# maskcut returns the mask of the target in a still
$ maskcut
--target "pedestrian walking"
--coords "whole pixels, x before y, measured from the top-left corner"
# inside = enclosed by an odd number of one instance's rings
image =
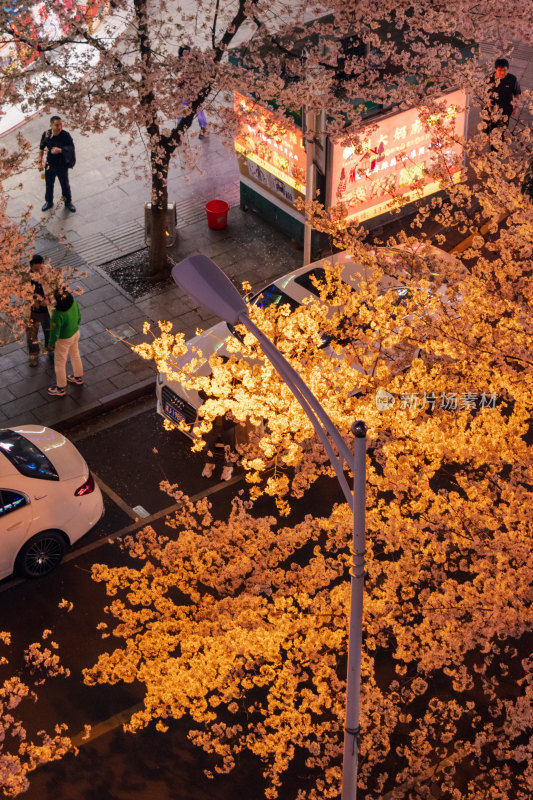
[[[486,129],[489,136],[495,130],[498,140],[502,140],[505,130],[509,125],[511,116],[516,113],[518,107],[514,100],[521,95],[521,88],[515,75],[509,73],[509,61],[504,58],[498,58],[495,62],[494,74],[488,79],[489,105],[485,112],[487,122]],[[492,141],[490,150],[495,150]]]
[[[77,211],[73,204],[69,179],[68,170],[74,166],[76,160],[74,143],[70,134],[64,130],[61,118],[53,115],[50,120],[50,129],[44,131],[41,138],[38,165],[40,171],[44,170],[46,188],[45,195],[45,202],[42,208],[43,212],[53,208],[53,199],[55,179],[58,178],[61,188],[66,208],[73,213]]]
[[[222,466],[222,470],[220,478],[223,482],[231,479],[233,471],[233,462],[231,455],[235,445],[235,423],[226,416],[217,416],[213,422],[212,429],[205,437],[206,445],[206,461],[203,469],[201,473],[202,477],[211,478],[217,465]]]
[[[49,347],[54,349],[54,360],[56,384],[48,388],[48,394],[55,396],[62,397],[66,395],[67,382],[78,385],[83,385],[83,367],[78,347],[80,335],[79,327],[81,319],[81,312],[77,302],[68,290],[54,293],[55,303],[55,308],[52,312],[50,330]],[[67,376],[66,371],[67,357],[70,357],[73,373]]]
[[[31,273],[31,282],[33,290],[33,297],[30,309],[30,316],[27,323],[26,330],[29,364],[32,368],[38,366],[38,359],[40,352],[39,331],[42,327],[44,338],[44,347],[48,349],[50,328],[50,316],[45,297],[45,293],[42,285],[39,280],[44,258],[39,254],[34,254],[30,261]]]

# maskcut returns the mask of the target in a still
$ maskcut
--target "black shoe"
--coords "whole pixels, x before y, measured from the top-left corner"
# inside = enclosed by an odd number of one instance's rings
[[[41,209],[43,213],[44,212],[49,210],[53,207],[53,203],[47,202],[45,202]]]
[[[73,213],[76,212],[76,208],[73,204],[72,202],[65,202],[65,206],[69,211]]]

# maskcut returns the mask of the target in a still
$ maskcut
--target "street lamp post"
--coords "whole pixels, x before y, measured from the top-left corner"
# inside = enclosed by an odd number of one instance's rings
[[[315,151],[314,139],[316,134],[315,128],[316,122],[316,118],[315,111],[304,107],[303,114],[306,125],[305,137],[306,165],[306,189],[305,198],[306,204],[311,204],[315,198],[315,167],[314,163]],[[303,262],[305,266],[311,262],[312,229],[309,212],[306,210],[304,225],[304,257]]]
[[[188,257],[172,268],[172,279],[190,296],[210,312],[219,316],[230,325],[242,324],[256,337],[264,353],[304,410],[326,451],[346,500],[353,510],[353,528],[350,613],[342,789],[342,800],[355,800],[357,788],[357,768],[359,745],[360,684],[361,666],[365,538],[365,488],[366,424],[359,420],[351,427],[354,438],[354,452],[352,453],[330,418],[297,372],[268,338],[250,319],[246,303],[223,271],[205,255],[198,254]],[[344,474],[344,462],[353,470],[354,481],[352,494]],[[337,448],[338,456],[334,452],[332,444]]]

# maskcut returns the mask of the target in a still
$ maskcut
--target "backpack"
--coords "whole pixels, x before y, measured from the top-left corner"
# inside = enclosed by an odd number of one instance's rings
[[[62,149],[63,157],[67,168],[73,168],[76,163],[76,157],[74,144],[67,146]]]

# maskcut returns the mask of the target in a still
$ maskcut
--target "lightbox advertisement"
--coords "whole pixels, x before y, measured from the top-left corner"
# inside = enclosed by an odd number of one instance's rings
[[[447,166],[451,178],[455,183],[459,180],[462,164],[462,147],[459,139],[465,136],[466,113],[466,90],[457,90],[440,98],[446,109],[438,115],[428,116],[421,107],[393,114],[370,125],[368,136],[362,135],[362,147],[356,148],[333,142],[328,173],[327,204],[331,209],[342,203],[343,211],[349,221],[362,222],[390,211],[400,201],[402,205],[432,194],[442,189],[441,182],[427,173],[436,157],[433,128],[440,120],[453,137],[439,151]],[[427,125],[423,123],[421,118],[427,117]]]
[[[240,156],[239,165],[241,173],[270,193],[292,205],[298,195],[305,195],[306,164],[306,155],[302,133],[300,129],[277,119],[273,113],[236,91],[235,96],[235,110],[240,119],[240,131],[235,140],[235,149]]]

